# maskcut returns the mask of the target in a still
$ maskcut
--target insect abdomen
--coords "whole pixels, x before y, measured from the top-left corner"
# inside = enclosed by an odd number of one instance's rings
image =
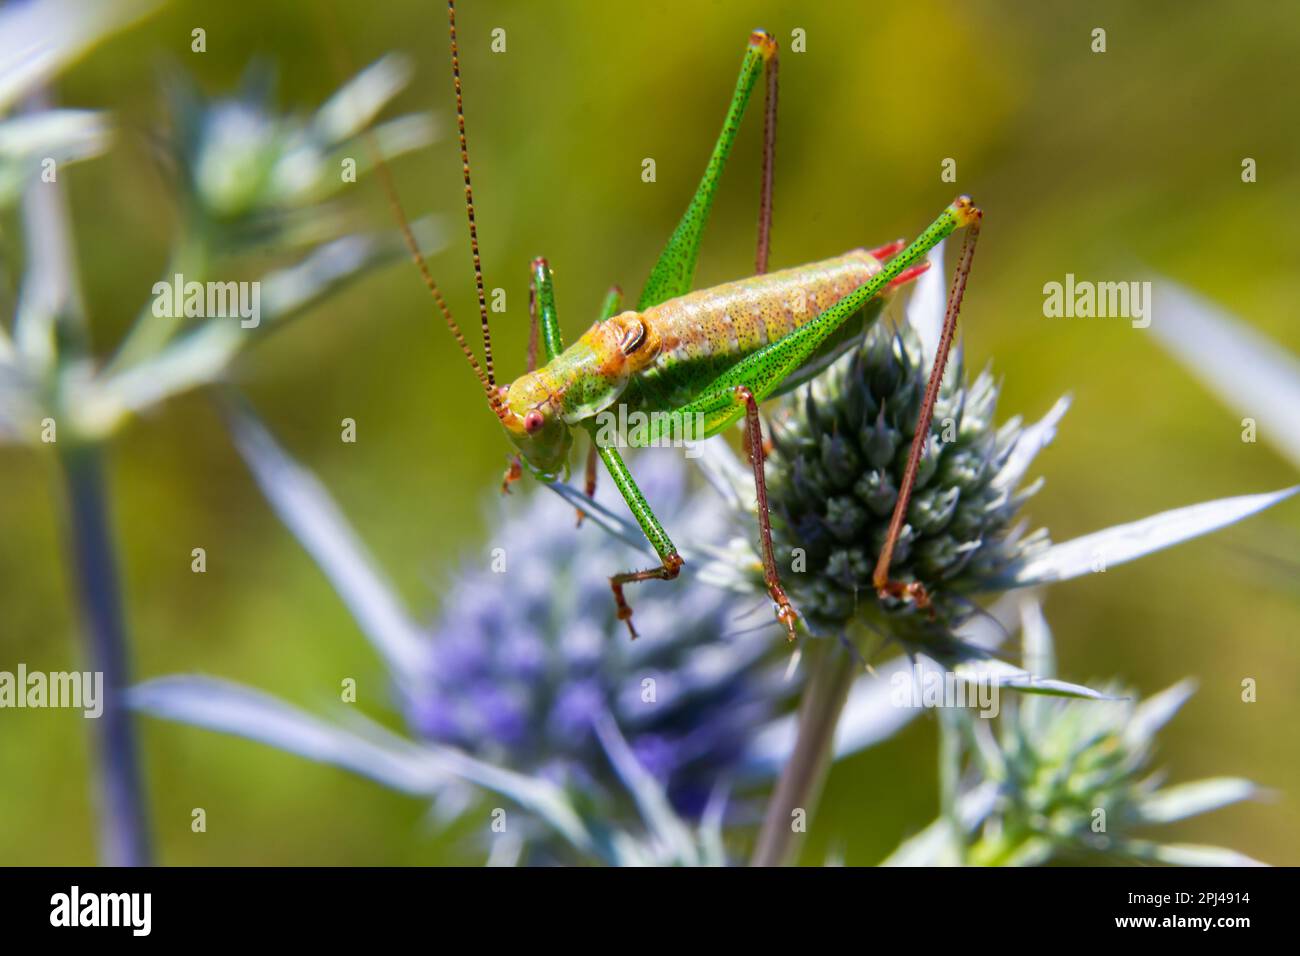
[[[866,282],[882,265],[862,249],[832,259],[698,290],[646,310],[640,315],[647,329],[646,363],[635,381],[636,403],[647,408],[674,408],[692,399],[704,386],[732,364],[809,321]]]

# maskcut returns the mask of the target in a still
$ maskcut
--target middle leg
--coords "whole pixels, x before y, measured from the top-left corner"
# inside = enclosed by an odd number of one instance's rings
[[[675,546],[635,482],[622,457],[614,446],[596,444],[594,426],[589,431],[600,456],[615,484],[648,540],[654,548],[661,561],[661,567],[619,573],[610,577],[610,584],[616,605],[618,619],[625,622],[633,639],[638,636],[632,621],[633,612],[624,595],[624,585],[652,580],[672,580],[678,577],[684,563]]]
[[[780,582],[776,566],[771,534],[771,525],[765,477],[765,463],[766,451],[757,401],[749,388],[742,385],[735,389],[736,398],[745,405],[746,429],[746,444],[754,475],[761,543],[761,552],[766,585],[776,607],[776,618],[785,627],[789,642],[796,638],[795,626],[798,616],[791,604]]]

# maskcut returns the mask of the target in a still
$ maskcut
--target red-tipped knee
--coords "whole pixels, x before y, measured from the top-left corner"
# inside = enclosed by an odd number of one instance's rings
[[[883,261],[896,254],[904,248],[906,244],[906,240],[901,238],[895,241],[868,251],[869,255],[878,260]]]
[[[927,260],[903,270],[897,277],[888,284],[888,288],[893,289],[912,281],[927,271],[930,267],[930,262]]]
[[[765,60],[771,59],[777,52],[778,44],[774,36],[766,30],[760,29],[754,29],[751,34],[749,42],[750,46],[759,50]]]

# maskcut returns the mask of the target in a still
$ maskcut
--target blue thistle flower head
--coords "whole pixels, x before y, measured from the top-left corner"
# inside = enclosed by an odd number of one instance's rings
[[[543,492],[508,502],[481,564],[465,566],[449,590],[430,638],[423,674],[405,690],[407,718],[418,734],[521,772],[534,773],[612,806],[627,797],[593,727],[602,714],[611,714],[639,763],[662,785],[675,809],[686,818],[699,818],[715,788],[722,787],[790,689],[771,661],[772,629],[737,620],[757,606],[729,592],[694,581],[689,574],[672,583],[649,582],[633,594],[641,637],[633,642],[616,616],[607,576],[647,564],[647,556],[593,526],[575,527],[575,510],[556,496]],[[722,536],[726,514],[708,490],[687,485],[685,468],[667,452],[640,455],[635,464],[639,483],[665,524],[703,536]],[[597,496],[613,507],[611,491]]]
[[[377,156],[393,157],[425,145],[433,139],[433,126],[426,116],[406,115],[372,126],[374,118],[407,82],[412,68],[405,58],[388,54],[353,77],[314,113],[305,116],[278,110],[274,102],[275,73],[266,62],[252,62],[236,96],[208,98],[186,74],[178,72],[171,77],[168,92],[172,117],[171,154],[191,224],[222,252],[236,252],[272,244],[297,245],[317,241],[337,232],[336,215],[325,202],[372,165]]]
[[[1017,491],[1018,464],[1012,457],[1022,432],[1019,418],[1000,428],[993,421],[999,389],[988,371],[967,384],[958,353],[943,384],[890,575],[898,580],[923,582],[933,602],[925,611],[895,598],[877,598],[871,579],[897,499],[929,370],[918,335],[909,326],[893,329],[880,322],[869,330],[860,346],[817,381],[785,400],[774,417],[774,451],[768,472],[776,545],[783,554],[802,549],[808,569],[787,578],[792,596],[817,629],[837,630],[852,619],[866,617],[894,636],[918,638],[926,632],[948,633],[972,610],[971,594],[980,592],[1014,562],[1048,544],[1045,530],[1026,536],[1015,520],[1019,507],[1036,487]]]
[[[958,783],[944,814],[926,830],[906,841],[886,862],[896,865],[1042,865],[1048,863],[1161,863],[1179,865],[1248,865],[1257,862],[1228,848],[1162,842],[1149,833],[1156,827],[1260,796],[1260,788],[1244,778],[1220,777],[1169,786],[1155,762],[1158,734],[1192,695],[1194,682],[1186,680],[1142,700],[1118,683],[1103,688],[1107,699],[1055,698],[1034,694],[1003,699],[996,719],[983,719],[976,710],[952,709],[943,716],[943,731],[952,741],[944,748],[945,774]],[[1048,676],[1055,672],[1055,643],[1036,596],[1021,598],[1022,654]]]

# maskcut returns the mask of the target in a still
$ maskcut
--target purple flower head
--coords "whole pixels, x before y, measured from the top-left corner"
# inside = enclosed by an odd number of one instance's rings
[[[628,798],[592,726],[603,714],[611,715],[643,768],[663,786],[681,811],[700,813],[710,790],[726,780],[758,731],[778,710],[792,687],[772,678],[780,644],[773,629],[758,628],[744,619],[753,602],[699,582],[688,574],[674,582],[651,582],[630,590],[641,637],[633,643],[615,613],[607,578],[614,572],[647,565],[648,557],[589,523],[576,528],[573,509],[544,489],[504,501],[493,535],[498,560],[464,565],[430,633],[427,676],[407,689],[407,713],[412,728],[427,739],[456,744],[517,771],[543,774],[610,806]],[[727,514],[710,488],[687,485],[687,467],[679,457],[663,449],[636,457],[633,471],[649,501],[669,529],[702,541],[728,537]],[[597,499],[611,509],[623,507],[612,488],[604,487]]]

